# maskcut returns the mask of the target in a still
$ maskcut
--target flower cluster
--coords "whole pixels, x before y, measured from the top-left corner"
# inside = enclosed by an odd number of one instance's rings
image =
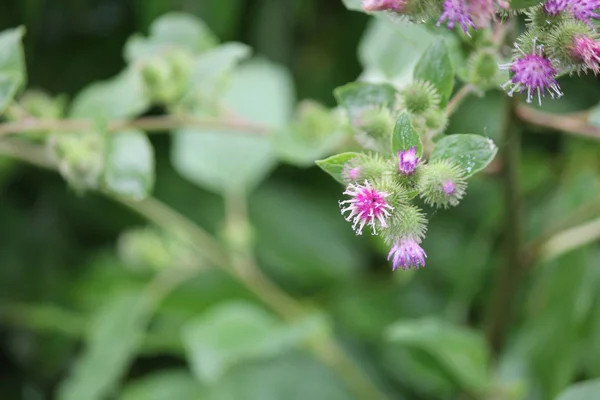
[[[374,235],[381,235],[390,247],[388,258],[392,263],[393,270],[425,267],[426,253],[420,245],[426,230],[426,219],[422,211],[409,203],[410,198],[419,193],[426,203],[438,207],[456,206],[464,193],[466,185],[460,168],[448,161],[425,162],[420,155],[418,147],[414,146],[407,149],[396,151],[394,162],[381,156],[363,155],[346,162],[341,173],[342,178],[347,184],[344,194],[350,197],[338,203],[346,220],[352,223],[352,229],[360,236],[367,225]]]

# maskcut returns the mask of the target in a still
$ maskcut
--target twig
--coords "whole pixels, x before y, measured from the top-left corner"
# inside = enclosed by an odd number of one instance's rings
[[[463,100],[470,94],[474,93],[478,90],[476,87],[470,84],[466,84],[458,90],[454,96],[450,100],[446,108],[446,113],[448,116],[454,113]]]
[[[204,118],[180,115],[164,115],[143,117],[132,120],[118,120],[107,122],[109,132],[116,132],[131,129],[137,129],[149,132],[160,132],[179,128],[190,127],[221,130],[228,131],[228,130],[259,135],[267,135],[272,131],[269,127],[244,121],[230,119]],[[94,121],[87,119],[39,119],[27,118],[20,121],[0,124],[0,136],[22,133],[35,132],[48,132],[57,133],[80,132],[95,129]]]
[[[587,121],[588,112],[584,112],[562,115],[556,115],[537,110],[531,107],[523,105],[518,105],[516,111],[516,115],[522,120],[532,124],[582,136],[591,137],[595,139],[600,139],[600,127],[591,126]]]
[[[486,334],[489,342],[494,350],[498,353],[503,343],[507,328],[510,323],[515,297],[519,289],[524,268],[521,249],[522,241],[522,199],[520,191],[519,172],[521,153],[521,136],[515,113],[516,99],[508,98],[506,104],[506,110],[502,132],[506,146],[502,154],[503,158],[505,203],[504,207],[506,224],[505,233],[506,258],[496,280],[497,284],[492,299],[489,313],[490,319]]]

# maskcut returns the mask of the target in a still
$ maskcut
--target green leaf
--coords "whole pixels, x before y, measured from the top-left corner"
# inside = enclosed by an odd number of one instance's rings
[[[343,3],[346,8],[350,10],[359,11],[363,11],[363,9],[361,0],[342,0]]]
[[[25,83],[26,77],[26,73],[22,40],[25,32],[24,28],[20,27],[0,32],[0,115],[6,109],[13,99],[17,92]]]
[[[276,132],[273,136],[274,143],[280,159],[292,164],[303,167],[314,166],[315,161],[332,153],[335,148],[339,148],[347,136],[349,131],[340,114],[333,112],[314,102],[305,101],[300,104],[294,122],[287,127]]]
[[[92,321],[86,341],[86,348],[73,367],[70,375],[62,382],[59,392],[59,400],[98,400],[105,399],[115,388],[126,371],[137,350],[140,343],[143,338],[149,310],[140,301],[139,294],[130,292],[114,298],[101,309]]]
[[[441,105],[444,106],[452,94],[454,83],[454,69],[450,59],[448,50],[446,45],[442,39],[438,39],[430,45],[419,60],[414,70],[414,78],[430,82],[434,85],[441,97]]]
[[[251,49],[246,45],[239,43],[227,43],[209,51],[196,58],[192,67],[190,78],[189,90],[185,95],[184,102],[198,103],[203,107],[208,107],[209,110],[215,109],[220,99],[235,68],[241,60],[249,56]]]
[[[417,147],[417,153],[419,157],[422,155],[423,150],[420,136],[413,127],[408,114],[404,113],[398,117],[398,119],[395,125],[392,138],[391,149],[394,155],[401,150],[407,150],[413,147]]]
[[[394,323],[387,329],[386,336],[388,341],[405,345],[411,348],[422,350],[428,354],[463,388],[476,393],[484,392],[489,386],[491,382],[487,372],[490,356],[485,340],[481,333],[433,319],[424,319],[420,320],[407,320]]]
[[[124,53],[125,59],[130,62],[158,55],[166,50],[174,48],[182,48],[195,54],[199,54],[208,50],[214,47],[218,44],[218,40],[206,25],[200,20],[190,14],[176,12],[172,12],[163,15],[152,24],[148,38],[136,34],[129,38],[125,46]]]
[[[510,3],[510,8],[513,9],[522,9],[527,8],[538,5],[540,1],[532,0],[511,0]]]
[[[154,373],[139,379],[135,380],[126,386],[119,397],[119,400],[201,400],[208,399],[206,391],[195,379],[190,373],[185,370],[165,370],[165,371]]]
[[[589,400],[593,399],[600,398],[600,379],[594,379],[574,384],[570,386],[557,397],[556,400]]]
[[[348,162],[357,157],[362,157],[362,154],[353,152],[348,152],[344,153],[341,153],[330,157],[323,160],[316,161],[316,164],[340,183],[344,184],[342,176],[343,171],[344,167]]]
[[[188,128],[176,131],[172,151],[172,162],[176,169],[182,176],[199,185],[221,194],[232,191],[247,192],[255,188],[275,166],[275,153],[271,143],[266,136],[252,132],[244,132],[243,127],[236,131],[225,129],[220,130],[212,129]],[[239,119],[274,129],[283,127],[289,120],[294,101],[293,86],[288,72],[281,67],[263,60],[255,60],[240,67],[233,77],[230,88],[224,97],[224,103]]]
[[[492,140],[479,135],[471,134],[454,134],[443,138],[437,142],[431,156],[431,160],[438,160],[447,159],[452,161],[462,168],[466,174],[465,177],[469,177],[482,170],[488,166],[494,158],[498,150]]]
[[[140,73],[140,70],[132,67],[125,70],[115,77],[109,80],[92,84],[81,91],[75,98],[72,105],[70,116],[75,118],[116,119],[136,116],[144,112],[150,105],[149,99],[145,89],[143,79]]]
[[[211,383],[217,382],[227,370],[243,362],[259,358],[269,357],[282,352],[297,344],[306,335],[299,335],[261,308],[250,303],[240,302],[232,302],[219,305],[210,309],[201,316],[187,323],[184,327],[182,333],[182,338],[192,369],[199,380],[204,382]]]
[[[361,82],[354,82],[335,89],[334,94],[338,102],[347,112],[352,122],[357,118],[359,118],[364,110],[374,108],[386,107],[391,110],[393,109],[396,99],[397,92],[395,88],[388,84],[377,84]]]
[[[104,175],[104,187],[108,192],[137,200],[141,200],[149,194],[154,184],[154,153],[153,148],[148,138],[142,131],[128,130],[114,133],[108,140],[108,145]]]
[[[303,354],[289,354],[276,359],[250,365],[241,366],[230,373],[211,391],[211,400],[230,400],[234,399],[253,400],[305,400],[309,399],[338,400],[356,400],[345,388],[334,373],[315,360]]]

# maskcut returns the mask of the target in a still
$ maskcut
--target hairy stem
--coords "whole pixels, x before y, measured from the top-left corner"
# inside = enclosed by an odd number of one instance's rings
[[[511,320],[515,298],[519,290],[524,268],[521,248],[522,244],[522,218],[521,214],[522,198],[520,191],[519,170],[521,155],[521,134],[515,112],[516,106],[516,99],[508,98],[506,104],[506,110],[502,129],[505,147],[502,153],[503,165],[504,200],[505,218],[505,254],[506,258],[495,280],[496,284],[495,292],[493,293],[488,316],[490,320],[487,329],[487,338],[493,349],[497,352],[503,344],[506,332]]]
[[[270,128],[265,126],[244,121],[234,118],[223,119],[213,118],[203,118],[186,115],[164,115],[143,117],[132,120],[116,120],[107,122],[107,128],[111,133],[129,129],[137,129],[150,132],[168,131],[174,129],[188,127],[228,130],[261,135],[266,135],[270,133]],[[0,136],[23,133],[40,133],[54,132],[58,133],[77,132],[83,132],[95,129],[94,121],[87,119],[45,119],[27,118],[20,121],[0,124]]]
[[[537,110],[531,107],[523,105],[519,105],[516,109],[516,115],[523,121],[539,126],[557,130],[581,136],[590,137],[596,139],[600,139],[600,127],[590,125],[587,121],[589,113],[584,112],[562,115],[556,115]]]
[[[466,97],[471,94],[477,92],[477,88],[470,84],[466,84],[458,90],[454,96],[450,100],[446,108],[446,113],[448,116],[453,114],[457,110],[459,106]]]

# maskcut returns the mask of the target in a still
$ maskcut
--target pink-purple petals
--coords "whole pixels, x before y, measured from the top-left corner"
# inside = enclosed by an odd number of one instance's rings
[[[462,29],[468,35],[468,27],[476,28],[471,16],[468,10],[468,6],[466,0],[444,0],[443,5],[443,12],[437,22],[438,27],[443,23],[444,23],[452,30],[457,23]]]
[[[400,173],[405,176],[409,176],[413,174],[416,169],[419,162],[419,158],[417,154],[417,147],[412,147],[407,150],[401,150],[397,153],[399,160],[399,164],[398,168]]]
[[[570,0],[549,0],[544,4],[544,8],[545,12],[549,15],[555,16],[564,11],[568,8]]]
[[[581,61],[591,70],[596,74],[598,74],[600,67],[600,43],[588,36],[582,35],[574,37],[571,49],[571,53],[574,59]]]
[[[387,227],[387,220],[394,208],[388,203],[386,199],[390,194],[373,188],[368,181],[364,181],[364,185],[349,183],[343,194],[350,196],[351,199],[339,202],[342,215],[349,212],[345,219],[353,222],[353,229],[357,235],[361,235],[365,225],[368,225],[372,228],[373,234],[377,234],[377,228],[383,228]]]
[[[424,267],[425,265],[426,254],[417,241],[412,238],[402,238],[395,243],[388,254],[387,260],[392,260],[392,270],[396,270],[399,268],[406,269]]]
[[[591,19],[598,19],[600,16],[596,11],[600,6],[600,0],[549,0],[544,5],[544,10],[548,15],[555,16],[562,12],[566,12],[575,18],[584,22],[591,23]]]
[[[562,97],[562,93],[556,80],[557,70],[554,68],[550,59],[543,56],[543,46],[536,46],[535,40],[533,40],[533,53],[529,54],[524,53],[519,46],[515,44],[515,46],[522,55],[509,64],[501,65],[501,69],[509,69],[513,76],[501,87],[508,91],[508,95],[511,96],[516,92],[527,92],[527,101],[529,104],[536,93],[541,106],[541,99],[547,90],[552,98],[556,97]]]
[[[362,0],[362,4],[363,8],[366,12],[389,11],[401,12],[406,4],[406,0]]]

